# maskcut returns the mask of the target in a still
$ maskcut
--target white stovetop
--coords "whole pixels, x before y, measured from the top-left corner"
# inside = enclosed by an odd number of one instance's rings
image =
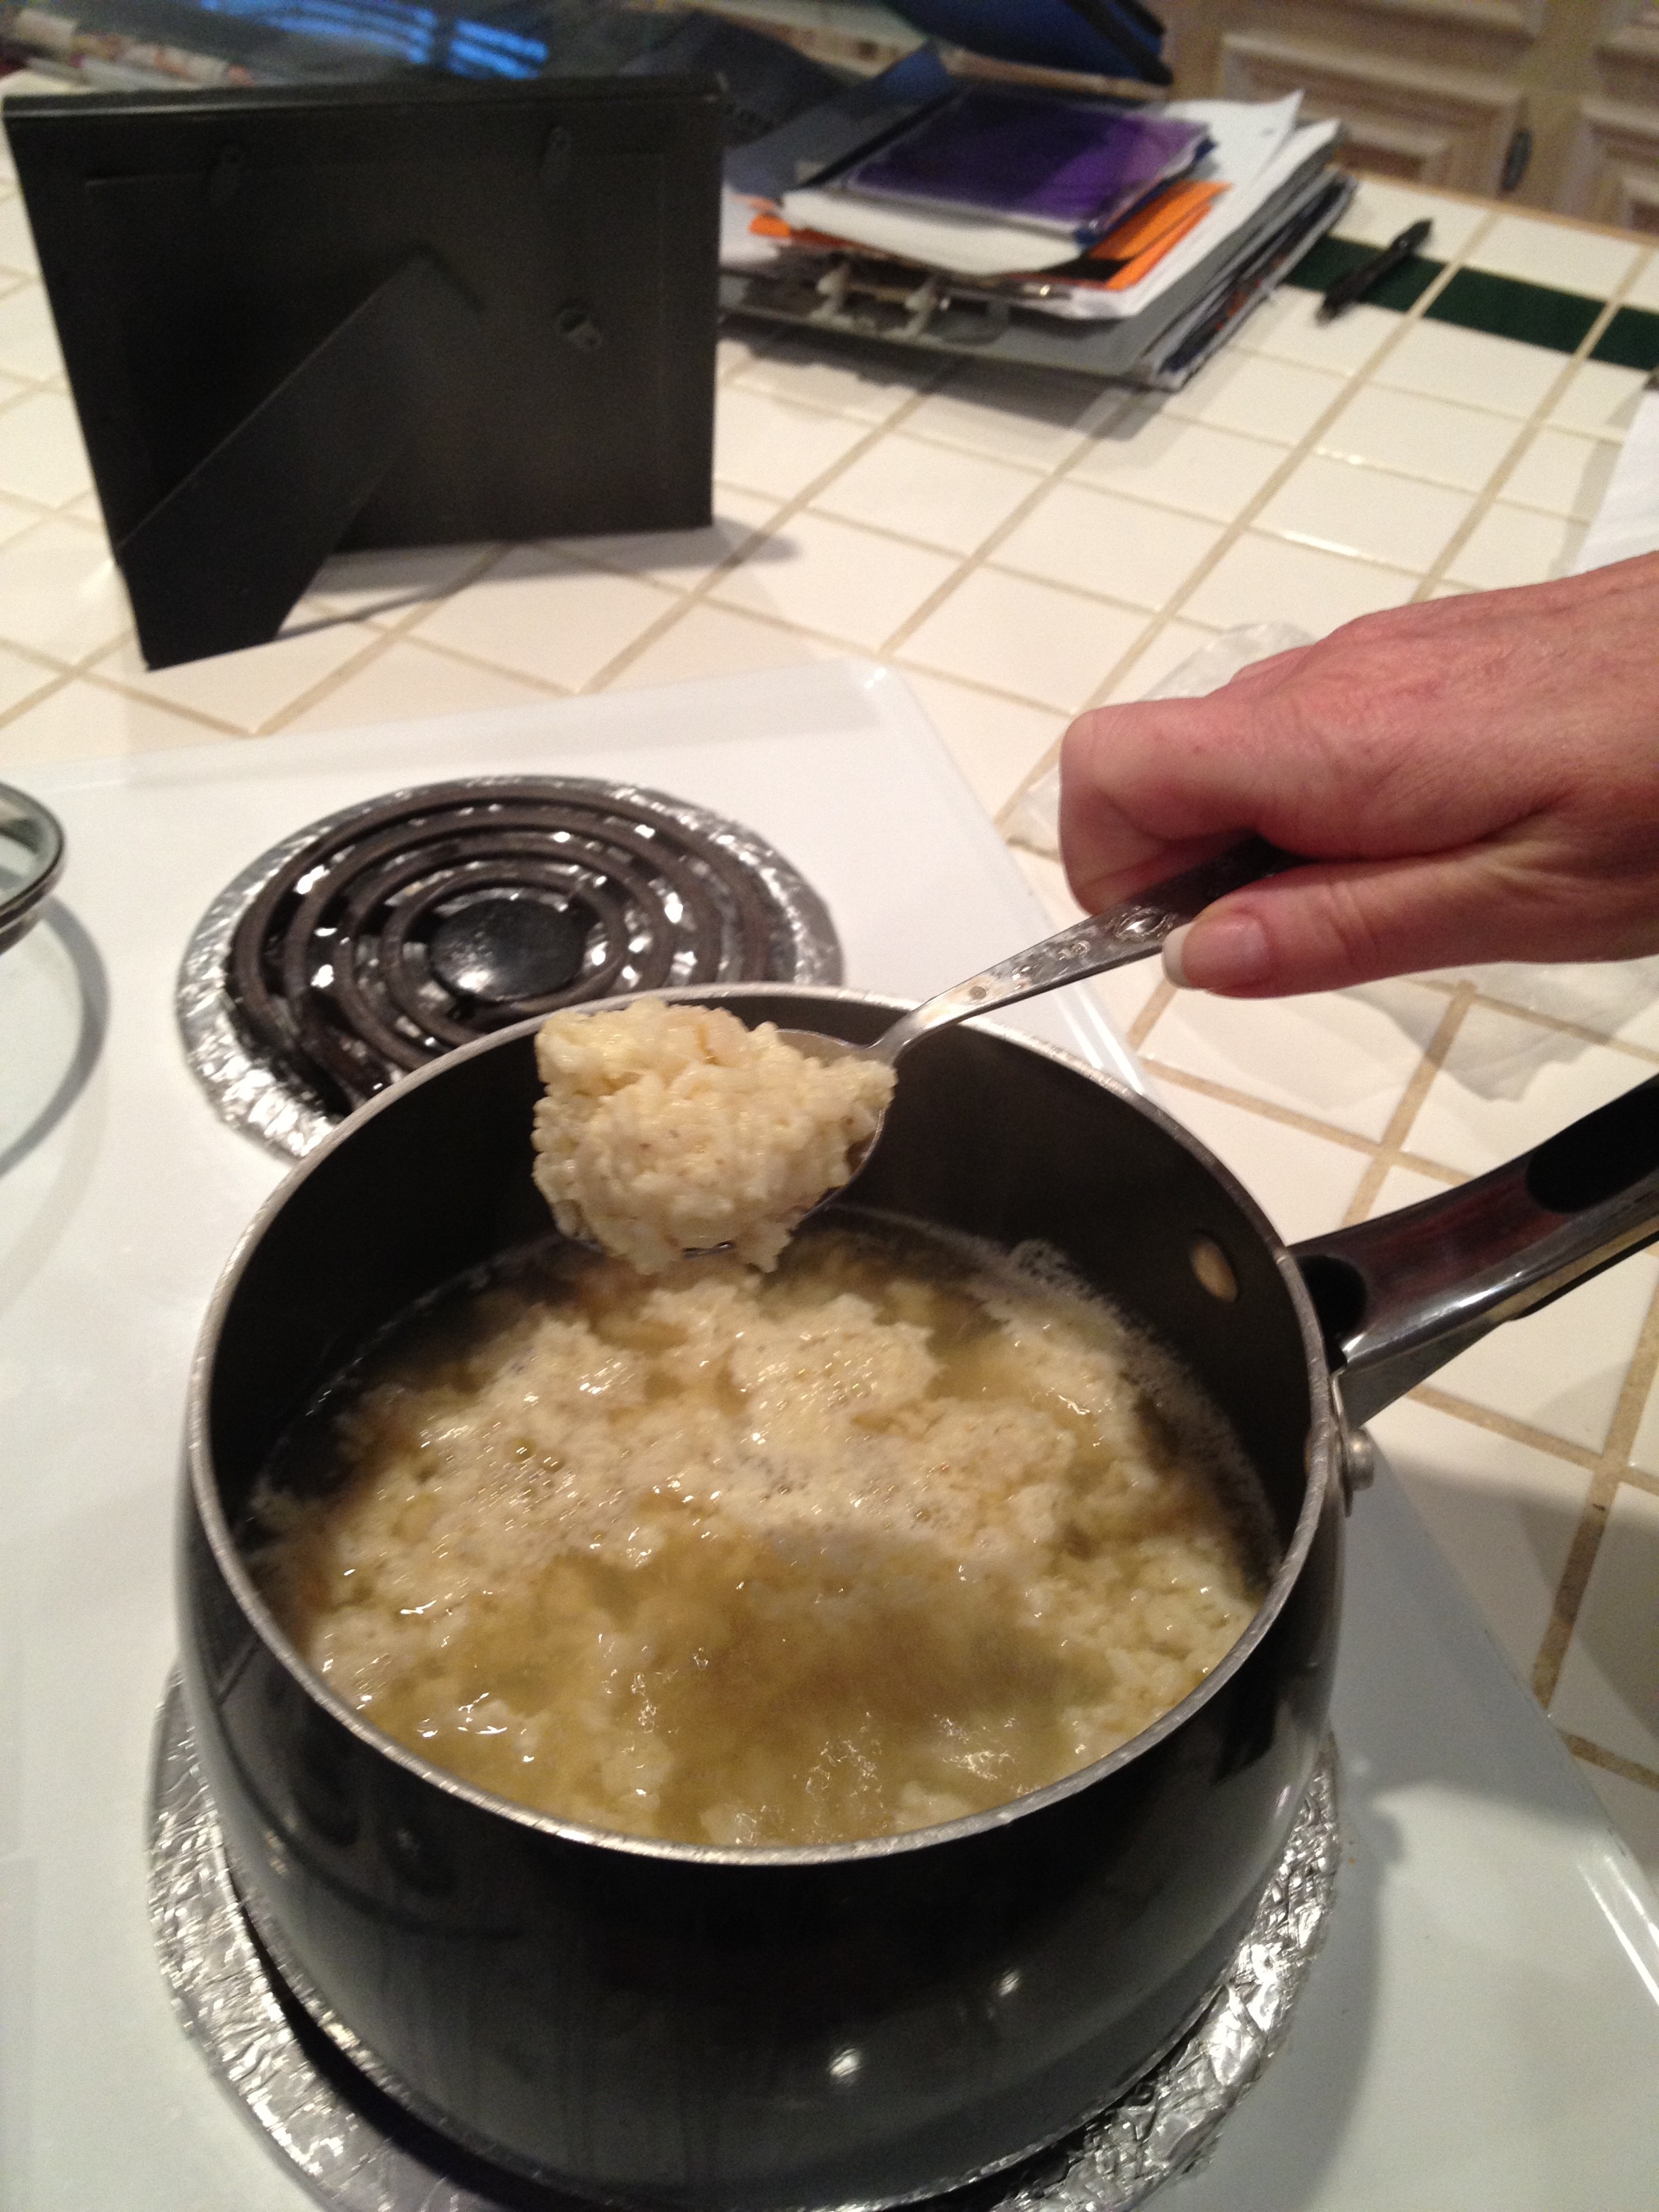
[[[1587,226],[1366,177],[1340,229],[1371,246],[1427,217],[1443,270],[1404,314],[1369,302],[1327,324],[1307,292],[1281,291],[1182,392],[1152,399],[1085,380],[732,325],[720,343],[714,522],[702,532],[337,556],[277,641],[208,661],[146,672],[101,521],[15,180],[0,145],[0,776],[22,783],[89,755],[147,754],[240,737],[285,754],[295,736],[869,653],[902,671],[986,811],[1004,819],[1078,708],[1142,696],[1222,630],[1278,621],[1320,635],[1364,611],[1559,574],[1576,562],[1644,384],[1628,340],[1659,307],[1659,247]],[[1247,1184],[1287,1238],[1369,1218],[1492,1167],[1659,1070],[1659,960],[1587,969],[1479,969],[1249,1006],[1175,992],[1144,963],[1113,977],[1105,1000],[1165,1100]],[[1622,1833],[1659,1876],[1659,1251],[1644,1252],[1462,1355],[1377,1424],[1404,1482],[1521,1678],[1529,1682]],[[1465,325],[1472,296],[1491,314],[1506,301],[1542,317],[1536,343]],[[1074,917],[1057,865],[1024,855],[1057,921]],[[1561,294],[1589,310],[1577,344],[1559,343]],[[0,98],[58,88],[24,73],[0,82]]]
[[[170,1008],[178,954],[200,908],[258,850],[351,798],[467,769],[623,775],[733,813],[773,840],[825,894],[845,941],[849,981],[911,995],[939,986],[1039,932],[1043,918],[1012,861],[897,678],[847,663],[342,736],[52,767],[30,781],[65,819],[72,859],[55,915],[0,966],[0,1160],[48,1105],[107,991],[106,1044],[69,1109],[0,1178],[0,1648],[8,1682],[0,1711],[0,2111],[6,2203],[33,2212],[295,2212],[306,2199],[210,2079],[168,2012],[144,1921],[143,1841],[149,1730],[173,1647],[167,1583],[178,1435],[189,1348],[215,1273],[281,1164],[216,1121],[182,1063]],[[1650,1895],[1538,1707],[1519,1686],[1390,1475],[1358,1505],[1338,1705],[1349,1843],[1332,1934],[1285,2052],[1227,2130],[1209,2172],[1169,2189],[1170,2212],[1428,2212],[1503,2203],[1506,2212],[1637,2212],[1659,2203],[1659,1930]],[[1087,994],[1073,990],[1025,1010],[1033,1026],[1103,1066],[1122,1052]]]

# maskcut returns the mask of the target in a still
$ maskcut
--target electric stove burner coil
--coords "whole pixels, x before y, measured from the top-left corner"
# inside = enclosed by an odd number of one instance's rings
[[[180,975],[179,1010],[191,1060],[227,1117],[295,1154],[307,1150],[336,1119],[441,1054],[527,1018],[620,994],[730,981],[840,981],[840,946],[822,902],[779,854],[743,827],[654,791],[582,779],[483,777],[401,791],[310,824],[237,878],[199,925]]]

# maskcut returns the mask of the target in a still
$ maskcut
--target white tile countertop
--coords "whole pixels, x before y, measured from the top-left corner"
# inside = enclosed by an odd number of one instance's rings
[[[334,561],[275,645],[154,674],[144,672],[103,531],[15,183],[0,167],[0,775],[27,785],[31,764],[242,738],[252,741],[860,653],[902,673],[988,813],[999,816],[1047,760],[1068,717],[1090,704],[1138,697],[1222,629],[1277,620],[1319,634],[1372,608],[1561,574],[1595,507],[1644,375],[1594,352],[1621,311],[1659,312],[1659,252],[1631,237],[1366,181],[1341,233],[1376,243],[1427,213],[1442,270],[1405,313],[1369,305],[1321,327],[1308,291],[1283,291],[1184,392],[1153,400],[1079,380],[728,330],[720,347],[715,526],[683,537],[454,548]],[[1637,1856],[1659,1871],[1659,1251],[1631,1257],[1554,1306],[1494,1334],[1377,1420],[1377,1435],[1513,1667],[1534,1689]],[[1481,1171],[1659,1070],[1659,961],[1606,970],[1476,971],[1248,1006],[1175,994],[1148,965],[1109,980],[1107,1002],[1166,1103],[1243,1178],[1289,1238],[1368,1216]],[[1464,270],[1510,278],[1595,306],[1575,349],[1497,336],[1427,312]],[[1024,857],[1057,920],[1075,914],[1054,865]]]

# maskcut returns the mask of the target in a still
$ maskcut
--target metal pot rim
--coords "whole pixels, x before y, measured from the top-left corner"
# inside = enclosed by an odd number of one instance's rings
[[[974,1029],[1051,1061],[1135,1107],[1204,1166],[1239,1206],[1273,1256],[1301,1332],[1311,1390],[1306,1486],[1295,1529],[1256,1613],[1236,1644],[1200,1684],[1150,1726],[1105,1757],[1012,1801],[944,1824],[886,1836],[817,1845],[714,1845],[631,1835],[563,1820],[483,1790],[406,1747],[350,1707],[314,1672],[281,1630],[252,1580],[223,1510],[214,1472],[207,1418],[218,1344],[228,1308],[265,1233],[301,1183],[323,1162],[344,1147],[367,1122],[455,1066],[534,1035],[544,1018],[533,1017],[453,1051],[392,1085],[352,1113],[285,1176],[243,1232],[220,1275],[204,1316],[191,1367],[185,1434],[186,1462],[194,1509],[217,1566],[243,1613],[275,1658],[336,1721],[365,1746],[422,1781],[480,1811],[563,1842],[686,1864],[785,1869],[860,1863],[965,1840],[1013,1824],[1115,1774],[1174,1734],[1246,1663],[1279,1615],[1300,1576],[1339,1470],[1340,1423],[1334,1407],[1321,1327],[1296,1261],[1254,1199],[1224,1165],[1164,1109],[1122,1081],[1028,1034],[981,1018]],[[710,1003],[763,996],[852,1002],[903,1014],[915,1002],[849,988],[763,982],[686,987],[653,994],[669,1001]],[[597,1002],[583,1011],[607,1011],[632,1002],[626,997]]]
[[[0,890],[0,952],[17,943],[31,927],[63,874],[65,855],[65,842],[62,826],[55,815],[38,799],[11,785],[0,782],[0,838],[26,852],[30,864],[9,889]]]

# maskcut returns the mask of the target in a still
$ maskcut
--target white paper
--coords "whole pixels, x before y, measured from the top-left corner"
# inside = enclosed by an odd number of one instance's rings
[[[753,234],[750,226],[757,211],[754,203],[727,187],[722,187],[720,218],[720,260],[721,268],[736,270],[750,270],[768,268],[780,258],[781,248],[778,241]]]
[[[1211,149],[1191,173],[1199,179],[1224,183],[1235,189],[1248,185],[1280,152],[1297,123],[1302,95],[1298,91],[1271,103],[1199,99],[1171,102],[1158,112],[1171,118],[1203,124],[1212,141]]]
[[[786,193],[781,204],[784,217],[793,225],[959,275],[981,277],[1054,267],[1076,258],[1079,249],[1074,238],[973,215],[911,207],[901,203],[864,198],[830,188],[808,187]]]
[[[918,212],[823,189],[809,188],[785,195],[781,210],[790,223],[956,274],[979,277],[1042,271],[1077,258],[1074,243],[1057,246],[1050,234],[966,216]],[[1333,121],[1296,128],[1249,183],[1232,186],[1208,209],[1201,221],[1139,283],[1118,291],[1080,286],[1044,301],[1045,311],[1079,320],[1119,319],[1138,313],[1204,261],[1217,246],[1240,231],[1311,155],[1334,141],[1340,126]]]
[[[1581,573],[1659,550],[1659,390],[1650,386],[1639,398],[1637,409],[1600,507],[1578,553],[1574,573]]]
[[[1186,100],[1152,112],[1205,124],[1216,144],[1193,173],[1230,186],[1194,228],[1139,284],[1121,294],[1080,293],[1078,319],[1114,319],[1136,312],[1165,289],[1171,264],[1183,274],[1249,218],[1317,145],[1331,143],[1340,128],[1334,122],[1295,128],[1300,94],[1272,103]],[[1022,224],[869,199],[832,187],[805,188],[784,195],[781,210],[792,224],[960,275],[982,277],[1048,270],[1077,258],[1076,240]]]
[[[1057,286],[1041,303],[1043,312],[1065,319],[1081,320],[1116,320],[1136,315],[1191,272],[1221,243],[1242,229],[1314,153],[1334,140],[1341,126],[1333,121],[1297,128],[1250,183],[1231,188],[1211,206],[1201,221],[1136,284],[1113,292],[1098,286]]]

